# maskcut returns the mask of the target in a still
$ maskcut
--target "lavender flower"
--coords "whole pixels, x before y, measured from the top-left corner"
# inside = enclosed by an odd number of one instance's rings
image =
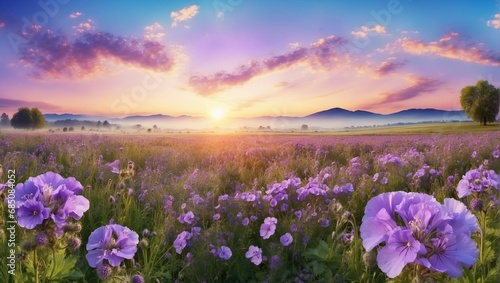
[[[137,251],[137,246],[139,242],[139,237],[137,233],[126,227],[116,224],[111,224],[105,226],[99,227],[90,234],[86,249],[89,251],[86,256],[88,262],[91,267],[95,267],[103,264],[103,260],[106,259],[111,266],[119,266],[124,259],[132,259]]]
[[[43,221],[49,217],[50,212],[49,208],[44,207],[43,203],[35,200],[29,200],[24,202],[22,206],[18,209],[17,214],[17,219],[19,226],[23,227],[27,229],[32,229],[43,222]]]
[[[383,193],[371,199],[365,207],[365,212],[360,229],[363,245],[368,252],[381,243],[386,243],[383,247],[379,249],[377,259],[378,264],[382,271],[392,278],[398,275],[408,263],[416,263],[435,271],[447,273],[451,277],[461,276],[462,266],[470,267],[477,260],[478,250],[470,236],[472,232],[478,230],[478,223],[476,217],[466,208],[464,204],[454,199],[445,199],[443,204],[438,203],[435,198],[429,195],[420,193],[408,193],[399,191],[395,192]],[[399,223],[404,223],[400,227]]]
[[[256,246],[251,245],[245,255],[246,258],[250,258],[251,262],[255,264],[256,265],[260,265],[260,264],[262,261],[262,249]]]
[[[280,241],[283,246],[287,246],[291,244],[293,242],[293,238],[291,234],[289,233],[287,233],[285,234],[280,237]]]
[[[260,228],[260,236],[264,238],[262,239],[267,239],[274,234],[276,229],[277,219],[273,217],[267,217],[264,221]]]
[[[106,168],[107,166],[111,171],[111,172],[115,174],[119,174],[120,173],[120,169],[118,168],[120,161],[118,160],[116,160],[110,163],[105,164]]]
[[[217,251],[217,253],[218,257],[225,260],[229,260],[231,258],[232,254],[232,252],[230,248],[225,246],[221,246]]]
[[[184,231],[177,236],[177,237],[173,244],[174,248],[175,248],[177,253],[180,254],[181,254],[183,250],[186,246],[187,244],[187,240],[189,240],[190,239],[192,235],[190,232]]]

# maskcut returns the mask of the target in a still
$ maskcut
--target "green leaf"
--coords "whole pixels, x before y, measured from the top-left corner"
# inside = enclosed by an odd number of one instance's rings
[[[65,256],[65,251],[66,250],[63,249],[55,251],[54,260],[48,265],[47,270],[48,270],[47,275],[47,279],[53,281],[58,281],[72,277],[77,277],[79,272],[73,270],[77,261],[77,257],[73,255]],[[83,275],[77,278],[77,279],[82,277]]]

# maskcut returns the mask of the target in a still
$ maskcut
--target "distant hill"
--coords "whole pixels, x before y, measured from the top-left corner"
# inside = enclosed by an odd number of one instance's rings
[[[223,120],[233,127],[257,127],[261,126],[265,127],[269,126],[273,129],[282,128],[299,128],[303,123],[313,127],[326,128],[340,128],[348,126],[365,126],[382,125],[400,123],[415,123],[437,121],[437,122],[448,121],[471,121],[463,111],[456,111],[442,110],[430,108],[424,109],[410,109],[388,114],[383,114],[360,110],[352,111],[336,107],[307,115],[302,117],[282,116],[275,117],[271,116],[263,116],[251,118],[227,118]],[[154,125],[164,128],[195,128],[200,129],[218,126],[215,122],[208,118],[183,115],[178,117],[163,114],[147,115],[134,115],[121,118],[75,114],[67,114],[44,114],[46,120],[50,122],[69,119],[74,120],[101,121],[107,120],[111,123],[127,125],[135,125],[140,124],[144,127],[151,127]]]

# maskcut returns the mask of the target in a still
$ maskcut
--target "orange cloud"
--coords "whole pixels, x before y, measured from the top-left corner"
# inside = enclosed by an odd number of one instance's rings
[[[161,41],[165,35],[166,34],[162,32],[164,29],[162,25],[156,22],[155,23],[149,26],[147,26],[143,29],[145,30],[144,40],[149,41]]]
[[[386,30],[384,26],[378,24],[371,28],[370,28],[366,26],[361,26],[361,28],[357,31],[352,31],[351,34],[355,36],[360,38],[364,38],[368,36],[368,35],[379,34],[386,34]]]
[[[173,21],[172,23],[172,27],[173,27],[177,26],[179,22],[185,21],[190,19],[194,17],[198,12],[199,10],[199,6],[195,5],[193,5],[188,7],[184,8],[179,11],[174,11],[171,13],[171,17]]]
[[[452,59],[481,64],[496,66],[500,65],[500,53],[485,48],[483,44],[479,43],[466,43],[458,33],[451,33],[444,36],[439,40],[434,42],[426,43],[420,40],[411,39],[407,37],[402,38],[397,40],[394,46],[397,49],[401,49],[406,52],[418,55],[429,54]]]
[[[88,21],[83,22],[76,26],[73,26],[74,29],[79,33],[83,33],[87,31],[94,30],[95,28],[94,22],[90,19],[86,20]]]

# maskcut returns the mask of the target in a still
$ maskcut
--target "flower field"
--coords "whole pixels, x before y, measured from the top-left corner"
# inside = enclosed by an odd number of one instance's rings
[[[183,134],[163,136],[105,135],[16,134],[0,135],[0,182],[2,219],[0,223],[0,282],[499,282],[500,229],[499,225],[500,139],[498,132],[468,134],[385,136],[343,136],[248,134]]]

